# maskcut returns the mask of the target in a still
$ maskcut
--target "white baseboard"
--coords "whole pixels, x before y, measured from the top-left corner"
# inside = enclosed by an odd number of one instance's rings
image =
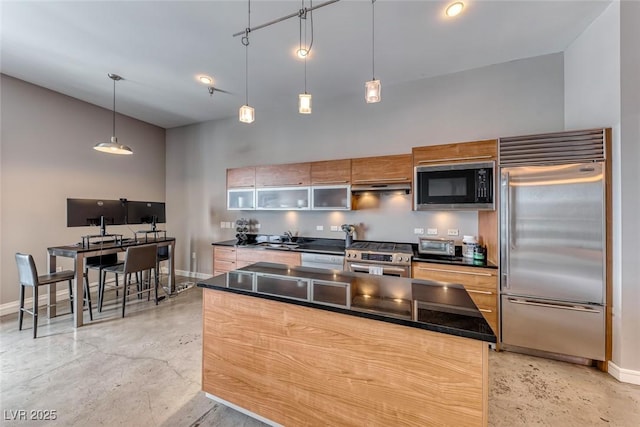
[[[209,393],[205,393],[206,397],[214,401],[232,409],[255,419],[263,423],[273,427],[283,427],[282,425],[246,409],[225,400]]]
[[[609,360],[608,365],[608,373],[621,382],[633,384],[640,385],[640,371],[637,371],[619,367],[615,364]]]
[[[201,273],[182,270],[177,270],[175,271],[176,275],[199,279],[207,279],[212,277],[212,275],[208,274]]]

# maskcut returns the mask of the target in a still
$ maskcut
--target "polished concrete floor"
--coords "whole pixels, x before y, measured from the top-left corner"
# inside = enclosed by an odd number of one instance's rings
[[[17,315],[4,316],[0,321],[0,404],[2,425],[43,425],[52,423],[31,420],[32,416],[50,415],[55,411],[55,425],[76,426],[263,426],[259,422],[208,400],[200,390],[201,362],[201,289],[193,287],[165,300],[156,306],[151,302],[134,300],[127,304],[127,316],[121,319],[118,305],[110,304],[86,326],[75,330],[68,314],[49,320],[42,313],[36,341],[32,339],[30,316],[25,315],[25,330],[17,331]],[[612,377],[593,368],[505,352],[490,352],[489,426],[640,426],[640,386],[620,383]],[[11,420],[21,415],[24,410],[27,421]]]

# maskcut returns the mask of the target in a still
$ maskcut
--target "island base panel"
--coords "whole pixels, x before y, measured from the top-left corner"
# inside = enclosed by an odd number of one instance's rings
[[[484,342],[371,319],[206,288],[203,293],[203,391],[278,424],[294,426],[309,425],[400,425],[415,426],[438,425],[475,426],[487,425],[488,391],[488,344]]]

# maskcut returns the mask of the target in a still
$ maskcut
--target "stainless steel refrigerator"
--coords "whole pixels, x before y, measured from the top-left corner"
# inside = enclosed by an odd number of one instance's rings
[[[506,345],[595,360],[605,360],[605,200],[604,161],[559,164],[501,167],[500,233],[501,309],[502,343]]]

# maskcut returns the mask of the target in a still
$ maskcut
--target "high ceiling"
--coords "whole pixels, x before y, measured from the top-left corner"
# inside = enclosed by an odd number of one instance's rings
[[[247,28],[247,1],[1,1],[1,72],[6,74],[108,109],[112,108],[113,84],[106,73],[117,73],[125,79],[116,84],[116,111],[165,128],[237,115],[238,108],[245,102],[245,50],[239,38],[231,35]],[[447,1],[415,1],[379,0],[375,3],[375,77],[382,81],[383,95],[396,84],[513,60],[564,51],[605,8],[611,1],[507,1],[467,0],[463,14],[454,19],[444,17]],[[307,91],[313,94],[314,109],[321,109],[324,101],[344,93],[364,98],[364,82],[372,78],[371,39],[371,1],[344,0],[313,11],[313,56],[307,61]],[[293,54],[299,43],[300,20],[296,17],[250,33],[249,53],[249,103],[258,111],[276,105],[289,105],[297,110],[297,94],[304,91],[304,63]],[[301,1],[253,0],[251,4],[251,25],[255,26],[295,12],[303,6]],[[217,92],[210,96],[206,86],[195,79],[200,73],[214,77],[216,86],[232,94]],[[306,19],[307,36],[310,40],[310,20]]]

